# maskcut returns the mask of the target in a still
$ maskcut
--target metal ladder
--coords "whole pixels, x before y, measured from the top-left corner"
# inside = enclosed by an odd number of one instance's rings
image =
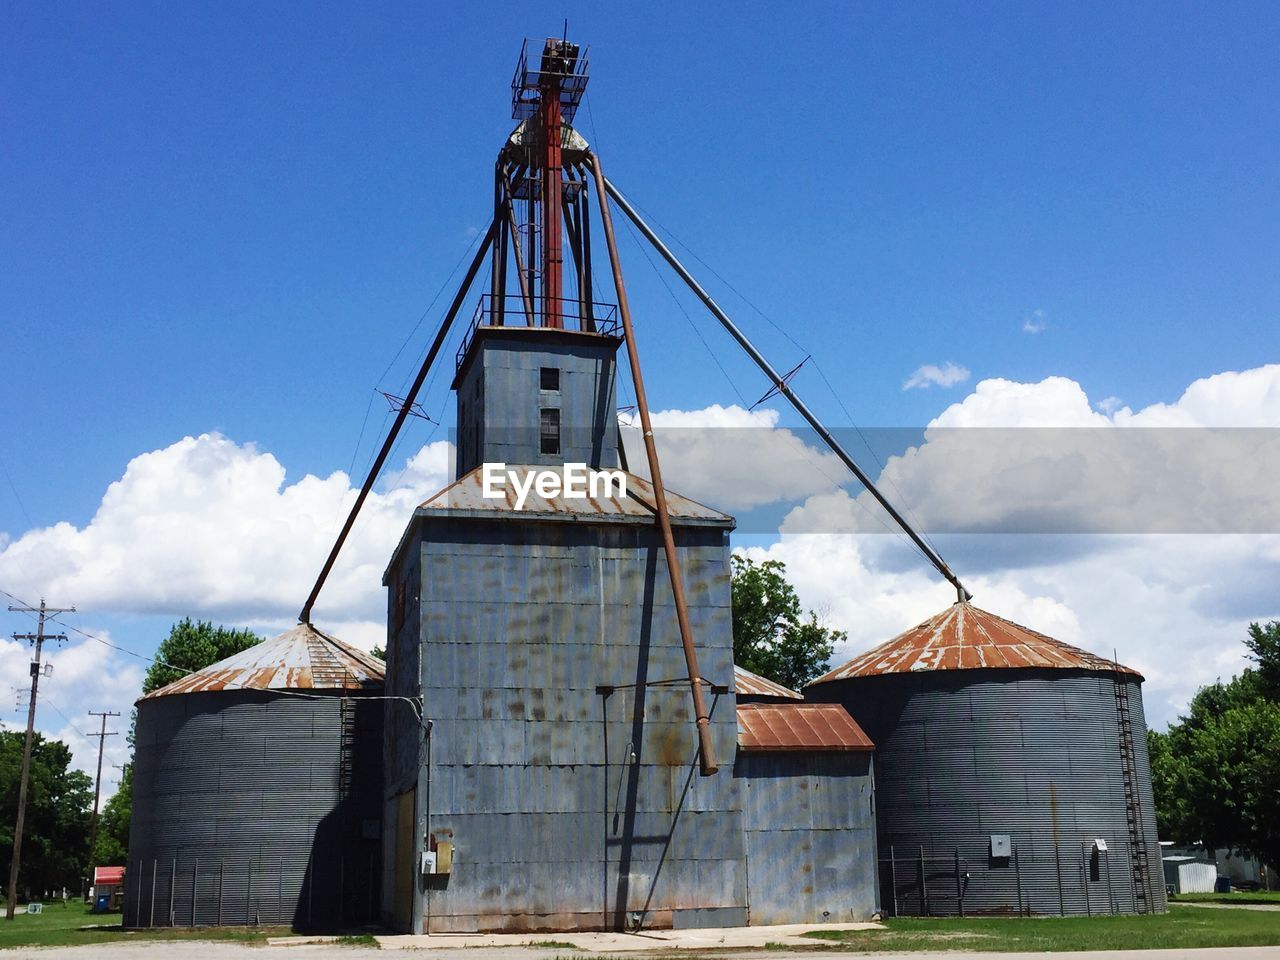
[[[317,688],[337,688],[350,687],[354,679],[351,673],[326,642],[316,635],[307,638],[309,658],[313,685]],[[351,792],[354,778],[354,759],[356,734],[355,705],[348,695],[340,699],[340,747],[338,772],[340,795],[345,797]]]
[[[354,778],[354,763],[356,732],[355,704],[350,697],[343,697],[340,702],[341,718],[341,730],[339,772],[339,797],[348,797],[352,791]]]
[[[1120,732],[1120,742],[1125,798],[1126,816],[1134,884],[1135,913],[1151,913],[1150,876],[1149,856],[1138,788],[1137,766],[1133,737],[1128,685],[1117,664],[1114,683],[1117,713]]]

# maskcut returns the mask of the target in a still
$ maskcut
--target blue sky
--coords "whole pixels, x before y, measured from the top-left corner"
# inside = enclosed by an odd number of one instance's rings
[[[348,467],[372,387],[486,216],[492,157],[510,127],[507,86],[521,35],[559,32],[563,16],[592,52],[590,107],[580,122],[618,184],[819,357],[859,424],[919,424],[939,411],[937,391],[900,391],[916,366],[952,359],[975,373],[1030,380],[1055,372],[1136,405],[1172,397],[1197,375],[1251,366],[1273,349],[1280,259],[1276,42],[1280,19],[1266,4],[934,5],[618,5],[512,6],[162,4],[52,9],[9,4],[3,13],[0,302],[11,372],[0,452],[32,521],[85,520],[131,455],[213,427],[277,452],[292,473]],[[628,266],[655,403],[690,407],[736,398],[627,236]],[[803,356],[730,294],[725,301],[784,367]],[[750,401],[763,385],[684,299]],[[0,486],[0,530],[27,525],[7,484]],[[817,381],[806,390],[833,421],[845,419]],[[1047,323],[1041,335],[1021,332],[1038,309]],[[404,357],[384,383],[399,385],[411,366]]]
[[[590,45],[592,82],[578,125],[621,188],[800,344],[791,342],[693,259],[691,266],[783,370],[811,351],[859,426],[922,426],[987,377],[1033,384],[1053,375],[1074,381],[1094,404],[1113,396],[1134,409],[1176,400],[1193,380],[1274,362],[1280,289],[1280,114],[1280,15],[1272,4],[941,3],[546,5],[139,4],[0,7],[0,322],[7,361],[0,446],[0,529],[10,538],[63,521],[83,528],[132,458],[209,431],[273,454],[290,482],[365,465],[386,409],[373,388],[401,389],[449,294],[446,279],[488,221],[493,157],[511,127],[508,86],[521,38],[561,32]],[[729,374],[723,375],[625,229],[623,252],[653,406],[688,410],[758,398],[767,385],[685,293],[676,295]],[[949,389],[902,389],[919,366],[952,362],[971,375]],[[807,369],[795,384],[834,425],[849,421],[818,375]],[[146,610],[129,643],[145,650],[161,615]],[[444,377],[435,378],[423,405],[434,414],[448,405]],[[402,460],[430,438],[417,424],[397,455]],[[126,614],[96,620],[129,634]]]

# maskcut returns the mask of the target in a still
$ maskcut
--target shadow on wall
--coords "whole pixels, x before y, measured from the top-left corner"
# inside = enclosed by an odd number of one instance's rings
[[[301,931],[332,931],[378,924],[380,919],[381,857],[382,729],[383,701],[354,698],[347,701],[350,717],[344,719],[340,770],[340,801],[317,825],[313,837],[303,885],[293,915],[292,928]]]

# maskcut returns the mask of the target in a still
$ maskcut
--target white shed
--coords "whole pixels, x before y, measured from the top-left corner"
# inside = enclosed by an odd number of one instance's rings
[[[1171,893],[1197,893],[1214,891],[1217,874],[1217,867],[1215,861],[1201,857],[1172,855],[1163,857],[1163,867],[1166,885]]]

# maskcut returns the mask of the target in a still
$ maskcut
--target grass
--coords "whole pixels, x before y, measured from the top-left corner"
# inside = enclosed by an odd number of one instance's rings
[[[346,935],[338,936],[334,942],[339,945],[347,946],[380,947],[380,945],[374,936],[370,934],[362,934],[358,935]]]
[[[937,950],[1026,951],[1066,951],[1280,945],[1280,917],[1265,911],[1181,909],[1175,905],[1168,914],[1139,916],[1016,918],[900,918],[885,920],[885,930],[849,931],[816,931],[807,935],[852,952]]]
[[[1250,892],[1239,891],[1230,893],[1190,893],[1173,895],[1169,898],[1173,903],[1183,902],[1188,903],[1207,902],[1240,905],[1271,904],[1280,905],[1280,891],[1256,891]]]
[[[217,928],[172,928],[126,932],[121,926],[120,913],[93,914],[85,904],[74,903],[47,903],[43,913],[31,915],[19,912],[11,922],[0,916],[0,951],[21,947],[40,946],[81,946],[124,941],[193,940],[216,940],[246,943],[263,943],[268,937],[288,935],[290,931],[285,927]]]
[[[532,947],[555,949],[563,949],[576,950],[581,949],[575,944],[567,941],[547,940],[529,941],[526,945]]]

